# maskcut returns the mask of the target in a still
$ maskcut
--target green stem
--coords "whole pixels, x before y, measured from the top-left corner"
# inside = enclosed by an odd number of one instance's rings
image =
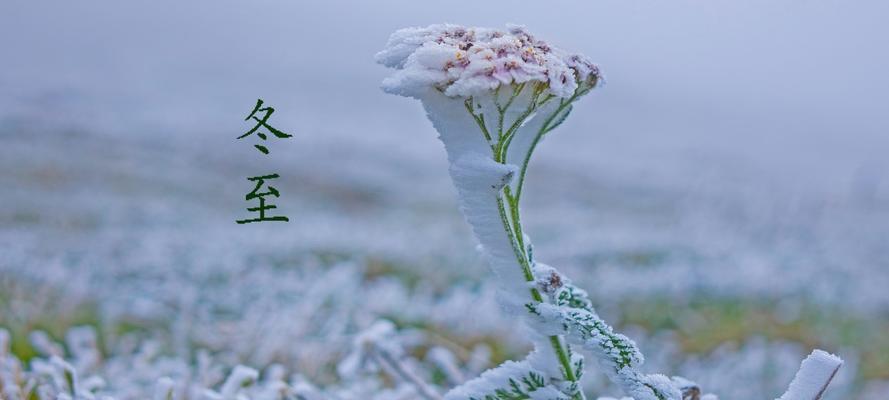
[[[566,100],[562,100],[559,106],[554,113],[549,116],[535,136],[524,159],[520,168],[519,176],[517,180],[516,187],[515,201],[517,205],[521,198],[524,180],[531,156],[543,135],[549,131],[550,127],[555,118],[563,112],[565,108],[569,106],[574,100],[585,92],[576,93]]]
[[[513,227],[510,222],[510,219],[506,210],[502,196],[497,196],[497,201],[498,211],[505,231],[510,240],[513,251],[522,269],[523,274],[526,281],[530,282],[534,280],[533,273],[524,251],[518,246],[516,238],[517,234],[513,229]],[[540,303],[543,299],[539,292],[536,288],[531,288],[532,297]]]
[[[473,98],[469,97],[464,101],[464,105],[466,109],[476,122],[480,128],[486,140],[490,146],[494,149],[491,136],[488,130],[484,120],[484,114],[477,115],[474,111],[473,106]]]
[[[505,232],[509,238],[515,256],[522,270],[526,282],[532,282],[534,277],[524,240],[524,236],[520,216],[519,207],[524,179],[531,155],[542,137],[549,129],[554,119],[581,94],[579,90],[568,99],[562,100],[556,111],[546,119],[534,139],[522,163],[514,197],[508,184],[496,198],[499,215]],[[498,113],[497,127],[498,141],[495,145],[484,121],[483,115],[475,115],[472,97],[465,102],[466,108],[479,126],[491,147],[494,160],[505,165],[509,145],[524,120],[542,105],[555,97],[551,94],[541,99],[542,90],[535,87],[530,96],[528,107],[511,125],[504,134],[503,129],[504,115],[515,99],[524,88],[524,83],[515,89],[505,106],[499,104],[499,90],[495,102]],[[572,367],[567,345],[559,335],[549,336],[550,343],[562,368],[564,379],[576,383],[578,379]],[[531,286],[530,293],[533,300],[541,303],[545,300],[537,288]],[[584,399],[581,392],[579,398]]]
[[[523,247],[519,247],[518,238],[523,236],[520,224],[515,225],[511,224],[508,215],[514,215],[514,221],[519,221],[518,204],[510,200],[510,212],[507,214],[502,196],[498,196],[497,201],[498,209],[504,229],[509,237],[515,255],[521,267],[526,281],[530,282],[534,280],[533,273]],[[571,365],[570,358],[560,336],[554,335],[548,337],[551,344],[562,368],[565,379],[572,382],[577,382],[577,378]],[[543,302],[544,300],[538,289],[532,287],[530,291],[532,298],[538,302]]]
[[[533,281],[534,277],[522,241],[523,234],[519,220],[518,204],[510,199],[508,188],[505,188],[510,210],[509,214],[513,216],[513,224],[510,224],[509,218],[505,209],[502,197],[497,197],[498,208],[504,228],[510,239],[516,257],[522,268],[525,279],[529,282]],[[554,335],[549,337],[550,343],[554,351],[563,370],[563,374],[566,380],[573,382],[578,380],[571,365],[571,360],[560,336]],[[532,298],[538,302],[543,302],[544,300],[538,289],[532,287],[530,290]]]
[[[509,145],[520,127],[533,112],[550,100],[553,96],[548,96],[543,100],[538,102],[540,95],[543,93],[541,89],[535,87],[530,99],[528,107],[512,124],[505,134],[500,132],[500,140],[494,156],[497,162],[505,163]],[[505,113],[505,107],[500,113],[502,117]]]

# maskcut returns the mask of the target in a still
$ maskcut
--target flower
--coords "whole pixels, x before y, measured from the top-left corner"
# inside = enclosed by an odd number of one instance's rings
[[[536,38],[523,27],[511,25],[505,31],[487,28],[471,28],[450,24],[439,24],[421,28],[408,28],[399,30],[392,34],[385,49],[376,55],[377,62],[398,71],[383,82],[383,87],[387,92],[417,98],[432,87],[451,97],[467,97],[496,89],[502,85],[518,84],[531,81],[540,82],[555,96],[563,98],[570,97],[580,86],[593,87],[599,79],[599,68],[584,56],[568,53]]]

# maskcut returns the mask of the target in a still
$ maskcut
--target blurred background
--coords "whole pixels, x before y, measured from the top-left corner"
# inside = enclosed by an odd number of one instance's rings
[[[783,391],[805,354],[816,346],[840,354],[846,362],[827,399],[889,399],[889,66],[886,44],[889,3],[878,1],[587,1],[311,2],[255,1],[53,2],[12,0],[0,4],[0,325],[11,332],[13,350],[25,360],[40,352],[27,341],[28,332],[39,329],[58,339],[73,326],[93,325],[109,345],[127,334],[158,341],[163,352],[190,359],[197,348],[220,350],[217,357],[258,367],[280,362],[323,386],[340,381],[333,368],[353,334],[381,316],[425,338],[412,348],[419,358],[430,342],[445,343],[464,361],[484,353],[480,368],[522,356],[530,346],[496,305],[489,274],[458,211],[443,149],[417,101],[384,94],[378,84],[390,72],[372,61],[394,29],[445,22],[498,28],[516,22],[553,45],[588,55],[602,67],[607,83],[577,104],[571,118],[539,148],[528,178],[524,220],[539,259],[564,271],[591,294],[601,314],[641,344],[651,371],[685,375],[725,399],[774,398]],[[290,223],[234,224],[248,214],[243,196],[253,188],[247,177],[278,172],[276,204]],[[270,123],[294,137],[270,142],[271,155],[264,156],[238,137],[252,127],[245,119],[259,98],[277,109]],[[587,373],[590,393],[618,395],[597,373]],[[125,376],[108,380],[120,396],[139,389],[139,382]]]

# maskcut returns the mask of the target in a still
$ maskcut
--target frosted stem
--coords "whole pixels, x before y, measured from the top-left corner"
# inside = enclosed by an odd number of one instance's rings
[[[528,241],[523,232],[519,208],[522,184],[530,157],[541,138],[565,119],[573,102],[596,86],[600,79],[598,68],[586,57],[556,49],[537,39],[521,27],[512,27],[506,32],[477,28],[468,29],[453,25],[435,25],[427,28],[407,28],[393,34],[385,50],[376,55],[378,62],[395,69],[395,74],[384,81],[383,88],[388,92],[420,99],[447,150],[451,175],[458,192],[461,209],[479,241],[497,278],[504,302],[515,309],[549,302],[533,282],[537,279]],[[537,332],[549,339],[533,362],[546,376],[546,394],[539,392],[536,378],[528,380],[524,386],[513,380],[510,392],[518,396],[534,390],[536,398],[559,392],[559,398],[584,399],[577,383],[583,367],[580,357],[574,358],[563,337]]]

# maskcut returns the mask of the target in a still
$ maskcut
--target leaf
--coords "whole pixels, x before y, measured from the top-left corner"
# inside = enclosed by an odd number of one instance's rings
[[[493,369],[487,371],[477,378],[449,391],[445,396],[444,400],[523,400],[532,399],[533,394],[540,391],[557,394],[556,400],[567,400],[571,398],[552,383],[548,383],[543,373],[535,370],[527,360],[520,362],[507,362]]]

